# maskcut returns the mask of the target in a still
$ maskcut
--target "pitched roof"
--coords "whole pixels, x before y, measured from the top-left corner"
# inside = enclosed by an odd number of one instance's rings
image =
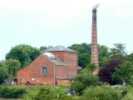
[[[50,52],[46,52],[42,54],[46,56],[47,56],[49,60],[55,64],[56,65],[64,65],[62,66],[68,65],[59,58],[57,57],[52,53]]]
[[[46,53],[47,52],[60,51],[64,51],[73,53],[77,52],[69,48],[67,48],[63,46],[57,46],[55,47],[48,47],[50,48],[46,49]]]

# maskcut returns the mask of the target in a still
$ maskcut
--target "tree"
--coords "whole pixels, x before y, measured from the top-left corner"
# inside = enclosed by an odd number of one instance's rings
[[[78,61],[80,66],[84,67],[91,63],[91,45],[89,44],[83,43],[81,44],[73,44],[73,45],[68,48],[70,48],[76,51],[77,51],[79,57],[79,61]],[[109,58],[109,53],[110,55],[109,51],[109,48],[105,46],[101,45],[101,47],[99,44],[99,55],[100,65],[104,64]]]
[[[117,72],[118,69],[121,69],[121,65],[124,64],[125,61],[127,61],[127,53],[125,52],[125,48],[123,44],[115,44],[114,46],[116,47],[112,48],[111,49],[108,59],[107,57],[107,61],[106,61],[104,65],[103,63],[103,68],[100,69],[99,76],[101,81],[106,83],[113,84],[117,84],[118,82],[117,81],[119,80],[113,79],[113,75],[116,71]]]
[[[100,66],[106,63],[109,59],[109,48],[103,45],[99,46],[99,54]]]
[[[125,50],[125,46],[122,44],[114,44],[115,47],[113,48],[111,48],[110,57],[111,59],[115,59],[113,58],[117,59],[121,59],[122,60],[123,58],[124,60],[127,55],[126,51]]]
[[[4,83],[4,82],[8,77],[8,69],[5,67],[3,62],[0,62],[0,84]]]
[[[40,48],[40,52],[43,53],[44,53],[47,48],[48,47],[42,46]]]
[[[17,60],[10,59],[8,60],[7,60],[0,62],[0,84],[4,82],[6,81],[4,80],[8,81],[6,80],[11,80],[15,78],[17,72],[20,68],[20,62]]]
[[[115,59],[111,59],[113,60],[108,61],[108,63],[104,64],[102,68],[100,69],[99,73],[99,77],[102,82],[110,84],[114,84],[114,82],[112,76],[115,71],[118,66],[119,68],[119,66],[121,63],[121,61],[117,59],[118,60]]]
[[[11,59],[9,59],[5,61],[4,64],[4,68],[5,66],[8,70],[8,73],[10,78],[14,78],[15,77],[17,72],[21,67],[21,65],[19,61],[17,60]]]
[[[123,98],[122,92],[123,92],[125,91],[121,89],[121,90],[117,88],[113,88],[109,86],[91,86],[93,87],[88,87],[84,92],[83,97],[82,95],[82,100],[121,100],[121,98]]]
[[[114,81],[118,84],[128,84],[133,85],[133,63],[129,62],[130,61],[127,61],[123,62],[120,66],[116,68],[116,70],[113,74],[112,76]]]
[[[116,43],[118,44],[114,44],[114,45],[116,49],[121,55],[126,56],[128,54],[125,52],[125,48],[124,44]]]
[[[83,69],[82,70],[75,79],[73,83],[72,84],[71,88],[75,90],[78,94],[82,94],[84,90],[85,89],[90,86],[95,86],[99,84],[100,84],[99,79],[97,76],[92,75],[92,73],[95,68],[95,66],[93,65],[89,65]]]
[[[122,44],[119,44],[115,45],[115,48],[112,48],[111,51],[110,59],[109,59],[108,63],[105,63],[103,68],[100,69],[100,71],[99,76],[101,81],[111,84],[133,84],[133,64],[132,62],[133,58],[132,54],[128,55],[127,54],[125,51],[125,49],[123,45]]]
[[[76,51],[77,51],[79,59],[79,61],[78,61],[80,66],[83,67],[84,67],[90,63],[90,59],[91,49],[90,45],[85,43],[81,43],[83,44],[73,44],[73,45],[68,48],[70,48]]]
[[[132,53],[128,55],[127,56],[127,60],[131,62],[133,61],[133,53]]]
[[[21,65],[21,67],[23,67],[27,65],[33,61],[36,57],[40,55],[40,50],[31,46],[27,45],[25,45],[21,44],[23,45],[18,45],[12,48],[8,54],[6,55],[6,59],[15,59],[20,61]]]

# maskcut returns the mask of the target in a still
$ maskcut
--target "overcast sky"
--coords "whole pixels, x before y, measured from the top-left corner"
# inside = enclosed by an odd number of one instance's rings
[[[98,40],[99,44],[107,45],[107,46],[111,47],[115,43],[123,43],[127,47],[127,51],[129,52],[133,52],[133,1],[131,0],[0,0],[0,59],[4,59],[5,56],[8,51],[13,47],[18,44],[28,44],[37,47],[43,46],[54,45],[52,46],[61,45],[68,46],[75,43],[84,43],[82,42],[90,43],[91,31],[91,12],[92,8],[96,3],[100,3],[100,5],[98,9]]]

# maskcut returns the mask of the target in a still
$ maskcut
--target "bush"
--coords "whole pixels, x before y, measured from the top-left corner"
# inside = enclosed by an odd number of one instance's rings
[[[127,93],[123,99],[121,100],[133,100],[133,87],[129,86],[128,89]]]
[[[64,88],[60,87],[47,87],[41,86],[43,87],[35,87],[31,89],[33,90],[29,90],[28,93],[29,94],[26,94],[23,98],[23,100],[80,100],[80,98],[76,96],[68,96]]]
[[[83,95],[82,100],[89,100],[87,99],[92,100],[122,100],[120,99],[124,96],[122,96],[122,91],[118,90],[120,89],[115,89],[111,87],[107,86],[98,86],[94,87],[90,87],[85,90]]]
[[[26,89],[24,87],[16,86],[0,86],[0,97],[5,98],[21,98],[25,93],[26,95]]]
[[[62,100],[62,99],[65,95],[65,90],[63,88],[57,87],[54,88],[50,87],[36,87],[32,88],[32,90],[28,91],[28,94],[24,96],[24,100],[54,100],[52,99],[57,100]]]
[[[86,89],[84,90],[82,95],[80,96],[68,96],[67,93],[68,93],[66,88],[62,87],[58,87],[34,86],[26,87],[28,86],[6,86],[2,85],[4,86],[0,86],[0,97],[5,98],[21,98],[23,100],[133,100],[133,88],[132,86],[128,86],[128,87],[117,85],[119,86],[106,86],[108,85],[102,86],[90,86]]]
[[[131,92],[127,94],[122,100],[133,100],[133,92],[132,94]]]
[[[82,69],[82,70],[77,76],[73,82],[71,86],[71,88],[75,90],[77,94],[82,95],[82,94],[84,90],[85,89],[90,86],[92,86],[101,85],[101,84],[98,77],[93,75],[92,74],[91,72],[93,71],[90,71],[94,69],[94,66],[92,65],[88,65],[86,68]]]

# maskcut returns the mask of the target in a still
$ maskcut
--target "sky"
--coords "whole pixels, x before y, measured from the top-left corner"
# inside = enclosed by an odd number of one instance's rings
[[[133,52],[133,1],[131,0],[0,0],[0,60],[3,60],[11,48],[19,44],[27,44],[35,47],[46,46],[50,46],[50,45],[54,46],[59,45],[68,46],[75,43],[90,43],[91,41],[91,15],[92,15],[91,11],[94,5],[99,4],[98,13],[98,40],[99,44],[109,46],[107,47],[111,47],[116,43],[121,43],[125,45],[127,49],[126,49],[128,53],[129,53]]]

